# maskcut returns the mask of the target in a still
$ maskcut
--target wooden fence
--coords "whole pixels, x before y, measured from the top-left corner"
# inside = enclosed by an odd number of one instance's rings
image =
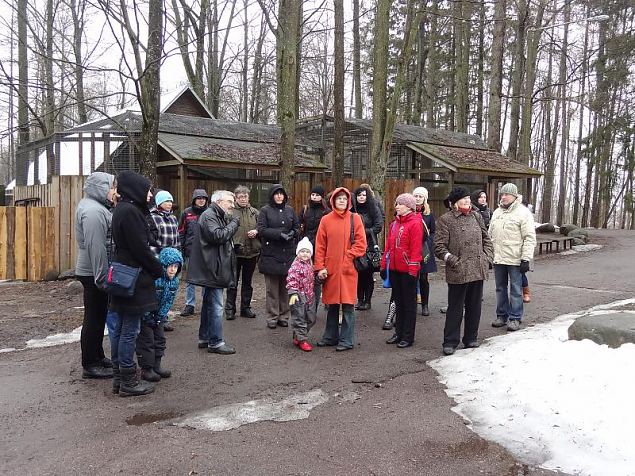
[[[35,281],[58,278],[57,258],[57,249],[50,244],[55,240],[56,216],[56,210],[51,207],[0,207],[0,279],[13,279]]]

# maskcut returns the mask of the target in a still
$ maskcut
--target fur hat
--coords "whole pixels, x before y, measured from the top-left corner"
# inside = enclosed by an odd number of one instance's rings
[[[325,192],[323,186],[321,185],[316,185],[311,189],[311,193],[315,193],[321,195],[319,196],[324,197],[325,196]]]
[[[464,187],[457,186],[453,188],[450,192],[446,200],[452,205],[453,205],[458,201],[466,197],[470,197],[470,192]]]
[[[155,202],[157,207],[158,207],[163,203],[167,201],[171,201],[174,202],[173,196],[168,192],[164,190],[160,190],[162,191],[157,192],[155,196]]]
[[[501,188],[499,192],[499,194],[507,194],[515,196],[513,197],[518,197],[519,193],[516,185],[512,183],[505,183]]]
[[[296,256],[302,249],[308,249],[311,253],[311,257],[313,254],[313,246],[310,241],[307,237],[304,237],[298,244],[296,248]]]
[[[417,195],[418,194],[423,196],[424,197],[424,201],[428,201],[429,194],[427,189],[425,187],[419,186],[414,189],[412,193],[413,195]]]
[[[406,206],[412,210],[416,210],[416,202],[415,198],[412,194],[408,193],[404,193],[399,195],[396,199],[395,204],[401,204]]]

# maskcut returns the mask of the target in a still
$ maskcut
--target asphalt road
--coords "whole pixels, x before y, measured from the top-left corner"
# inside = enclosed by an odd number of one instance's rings
[[[169,335],[165,365],[173,370],[173,377],[160,382],[154,395],[124,399],[110,394],[110,381],[82,380],[78,343],[42,349],[0,354],[0,472],[4,474],[301,474],[536,475],[554,473],[526,466],[500,446],[478,437],[451,409],[453,403],[426,362],[440,356],[443,318],[437,309],[445,303],[446,286],[439,278],[432,282],[431,317],[418,319],[416,344],[402,351],[383,342],[391,333],[381,330],[389,293],[378,287],[371,311],[358,314],[358,344],[353,351],[337,353],[331,348],[319,348],[305,354],[292,346],[290,329],[267,330],[262,316],[255,320],[241,319],[224,323],[226,340],[238,348],[234,356],[213,355],[197,349],[198,317],[177,321],[177,329]],[[526,325],[547,321],[559,315],[635,295],[635,232],[604,231],[592,231],[592,242],[604,244],[603,250],[567,256],[538,257],[535,272],[528,274],[534,301],[526,307]],[[267,398],[278,400],[313,389],[321,389],[330,399],[312,410],[307,419],[285,422],[259,422],[228,431],[214,432],[173,426],[172,421],[216,406]],[[490,327],[495,307],[493,278],[486,282],[480,338],[504,332]],[[322,309],[312,335],[314,341],[320,337],[325,321]]]

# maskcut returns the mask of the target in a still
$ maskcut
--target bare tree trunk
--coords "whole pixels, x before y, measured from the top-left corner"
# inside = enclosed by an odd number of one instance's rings
[[[30,139],[29,112],[29,102],[28,85],[29,77],[28,73],[27,24],[27,10],[28,0],[17,0],[18,14],[17,12],[18,34],[18,147],[26,145]],[[27,164],[23,164],[25,175]]]
[[[344,71],[345,67],[344,62],[344,11],[343,0],[334,0],[334,19],[335,23],[334,36],[334,67],[335,71],[334,84],[334,144],[332,162],[332,170],[333,186],[341,186],[343,182],[344,170]]]
[[[184,0],[172,0],[172,8],[174,16],[174,25],[182,62],[185,70],[188,81],[195,92],[202,100],[205,100],[204,75],[204,64],[205,40],[209,11],[209,0],[201,0],[200,5],[200,12],[197,14],[193,11],[191,3]],[[192,61],[189,48],[192,43],[194,46],[194,65]]]
[[[559,116],[558,102],[556,105],[556,112],[554,115],[555,126],[552,127],[551,119],[552,99],[552,88],[551,86],[553,78],[552,74],[553,64],[553,46],[549,47],[548,68],[547,76],[544,80],[548,86],[544,89],[545,105],[544,121],[545,127],[545,138],[546,142],[545,151],[545,171],[543,179],[542,216],[541,221],[544,223],[551,222],[551,214],[553,190],[555,165],[555,144],[557,135]]]
[[[477,75],[477,86],[476,123],[476,136],[483,137],[483,120],[484,98],[484,73],[485,51],[485,31],[486,27],[485,20],[485,2],[481,2],[479,9],[478,46]]]
[[[439,9],[438,0],[433,0],[430,20],[429,51],[428,68],[426,78],[426,106],[425,110],[426,114],[426,122],[427,127],[432,128],[437,127],[436,110],[436,104],[438,85],[438,80],[439,66],[437,46],[438,30],[438,11]]]
[[[249,34],[248,0],[243,0],[244,17],[243,34],[243,66],[241,74],[242,84],[240,99],[241,97],[241,108],[240,121],[247,122],[248,118],[248,105],[249,99],[248,90],[248,79],[249,57],[249,47],[248,43],[249,39]]]
[[[501,117],[502,109],[501,105],[503,70],[503,51],[505,39],[506,15],[506,0],[496,0],[495,4],[494,23],[494,29],[492,43],[491,65],[488,112],[487,144],[490,149],[500,152],[502,148],[501,133]]]
[[[570,129],[569,125],[570,123],[567,105],[567,85],[566,87],[567,71],[568,43],[568,23],[571,17],[571,8],[569,3],[566,3],[564,9],[564,34],[561,49],[559,80],[559,89],[560,91],[559,100],[562,104],[562,129],[560,149],[560,168],[559,193],[556,218],[558,223],[563,224],[565,219],[566,186],[568,146]]]
[[[520,106],[520,97],[525,66],[525,40],[528,17],[528,9],[527,0],[519,0],[518,5],[518,20],[515,43],[514,66],[512,78],[512,94],[510,118],[510,141],[507,154],[513,161],[517,159],[518,140],[519,134]]]
[[[83,0],[70,0],[70,7],[73,23],[73,50],[75,65],[74,65],[76,97],[77,105],[77,121],[81,124],[88,121],[85,99],[84,84],[84,70],[83,61],[82,38],[84,27],[84,15],[86,4]]]
[[[580,212],[580,172],[582,161],[582,144],[584,120],[584,113],[586,101],[586,85],[588,69],[588,63],[586,60],[588,54],[589,32],[589,26],[587,21],[585,28],[585,33],[584,46],[582,54],[583,61],[582,66],[582,75],[580,91],[580,113],[578,121],[578,133],[576,157],[576,163],[574,185],[573,210],[573,216],[572,223],[577,224],[582,224],[579,222]],[[587,16],[590,16],[590,7],[586,7]]]
[[[426,68],[426,63],[430,48],[427,43],[428,39],[425,27],[426,23],[424,18],[419,24],[417,42],[417,55],[415,63],[415,86],[414,84],[415,94],[413,108],[412,124],[419,125],[422,123],[422,115],[425,108],[424,105],[424,91]]]
[[[456,128],[459,132],[467,132],[468,128],[469,102],[469,70],[471,22],[471,17],[472,11],[471,2],[467,0],[461,0],[454,3],[458,10],[457,15],[459,19],[457,23],[457,39],[455,60],[456,64],[455,68],[456,100],[455,108]]]
[[[260,121],[260,104],[262,88],[262,74],[264,69],[262,52],[264,40],[265,40],[266,24],[264,16],[261,21],[260,31],[254,55],[251,92],[250,115],[250,122],[257,123]]]
[[[355,104],[355,118],[359,119],[363,119],[363,111],[361,77],[360,36],[360,25],[359,21],[360,9],[359,0],[353,0],[353,81]]]

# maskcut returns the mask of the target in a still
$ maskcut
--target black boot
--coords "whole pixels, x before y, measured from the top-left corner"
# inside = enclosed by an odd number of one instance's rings
[[[392,329],[394,325],[394,321],[396,313],[396,306],[394,301],[389,304],[389,309],[384,323],[382,329],[387,330],[388,330]]]
[[[112,393],[114,394],[118,394],[120,389],[121,380],[121,376],[119,366],[117,365],[113,365],[113,374],[112,389]]]
[[[154,392],[154,386],[152,383],[140,381],[137,376],[136,370],[135,366],[130,368],[120,368],[121,382],[119,393],[120,397],[135,396],[144,395]]]
[[[158,382],[161,380],[161,376],[152,368],[143,368],[141,372],[141,378],[146,381],[151,382]]]
[[[171,371],[163,368],[161,366],[161,357],[157,357],[155,360],[154,371],[157,374],[162,378],[169,378],[171,375]]]
[[[427,304],[422,304],[422,316],[429,316],[430,314],[429,309]]]

